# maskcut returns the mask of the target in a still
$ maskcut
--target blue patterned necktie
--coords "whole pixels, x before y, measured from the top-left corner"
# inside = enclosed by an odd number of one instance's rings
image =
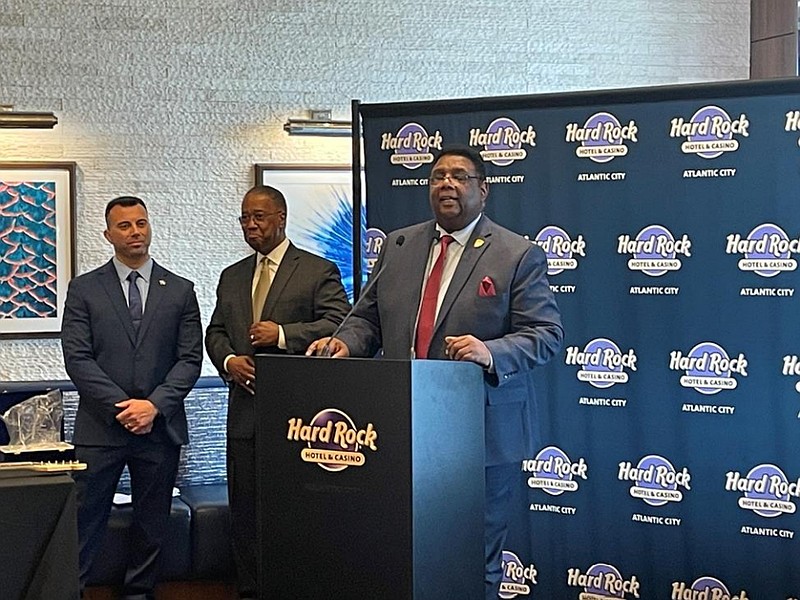
[[[129,281],[129,310],[134,330],[134,332],[138,335],[139,328],[141,323],[143,310],[142,309],[142,300],[140,292],[136,282],[141,275],[136,271],[131,271],[126,279]]]

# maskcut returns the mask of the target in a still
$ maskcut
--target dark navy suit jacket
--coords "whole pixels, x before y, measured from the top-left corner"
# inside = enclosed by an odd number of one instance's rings
[[[160,410],[149,437],[155,441],[178,445],[188,442],[184,399],[199,378],[202,361],[202,329],[198,304],[192,283],[168,271],[154,262],[147,299],[138,337],[134,331],[124,294],[113,261],[109,262],[97,269],[73,279],[70,283],[64,309],[61,337],[66,369],[80,396],[73,440],[75,444],[124,446],[135,437],[114,419],[120,411],[114,404],[130,398],[148,399]]]

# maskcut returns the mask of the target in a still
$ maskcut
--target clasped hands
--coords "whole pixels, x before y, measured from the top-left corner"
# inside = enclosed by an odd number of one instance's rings
[[[115,407],[122,409],[116,416],[116,420],[128,431],[137,435],[143,435],[151,432],[155,418],[158,414],[158,410],[150,400],[144,399],[128,399],[115,404]]]

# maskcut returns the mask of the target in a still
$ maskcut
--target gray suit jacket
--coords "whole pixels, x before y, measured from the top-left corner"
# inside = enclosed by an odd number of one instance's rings
[[[547,267],[546,257],[539,247],[483,216],[475,227],[452,279],[437,317],[428,357],[446,359],[444,336],[470,334],[485,342],[493,357],[494,373],[484,373],[486,425],[486,459],[488,465],[513,462],[526,456],[540,443],[532,368],[544,364],[560,349],[563,337],[560,314],[546,277]],[[425,269],[435,230],[434,220],[399,230],[389,235],[373,271],[377,273],[385,265],[384,272],[338,336],[349,348],[352,356],[373,356],[381,347],[385,358],[411,358]],[[479,294],[483,278],[490,278],[495,291],[493,295]]]
[[[135,335],[123,291],[114,264],[110,261],[97,269],[73,279],[70,283],[65,304],[61,337],[66,369],[80,396],[73,440],[76,444],[123,446],[135,437],[114,419],[121,410],[113,404],[131,398],[148,398],[160,411],[149,437],[153,440],[177,445],[188,442],[184,399],[199,378],[202,360],[202,329],[198,305],[192,282],[173,274],[154,262],[149,289],[138,339]]]
[[[271,320],[283,326],[288,354],[303,354],[311,342],[333,332],[350,308],[336,264],[297,248],[290,244],[271,284],[260,320]],[[228,355],[251,355],[255,353],[248,336],[251,323],[251,292],[255,263],[255,254],[226,268],[221,274],[217,290],[217,302],[206,333],[205,342],[208,355],[223,378],[228,379],[223,364]],[[231,382],[229,386],[228,436],[235,438],[254,438],[254,398],[239,386]],[[276,347],[257,349],[258,353],[285,353]]]

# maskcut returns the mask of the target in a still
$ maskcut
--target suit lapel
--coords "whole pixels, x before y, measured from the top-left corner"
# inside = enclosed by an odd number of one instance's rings
[[[241,263],[241,268],[235,278],[240,280],[236,287],[236,295],[233,301],[233,314],[241,316],[244,323],[244,329],[246,334],[253,321],[252,308],[253,301],[252,296],[253,292],[252,287],[255,271],[257,254],[253,254],[249,259]]]
[[[146,333],[148,328],[158,312],[161,301],[168,292],[167,288],[169,284],[168,272],[153,261],[148,291],[138,337],[138,341],[142,339]]]
[[[290,243],[285,253],[271,283],[261,316],[261,320],[269,320],[270,317],[282,293],[298,266],[300,255],[296,248]]]
[[[488,222],[484,215],[474,229],[466,245],[441,305],[434,328],[434,335],[446,317],[465,285],[480,258],[491,244],[491,232],[487,226]],[[476,241],[483,240],[482,244]],[[477,289],[473,292],[477,295]]]
[[[105,266],[101,279],[102,285],[110,300],[110,302],[132,344],[136,345],[136,335],[134,331],[129,310],[116,269],[110,260]]]

